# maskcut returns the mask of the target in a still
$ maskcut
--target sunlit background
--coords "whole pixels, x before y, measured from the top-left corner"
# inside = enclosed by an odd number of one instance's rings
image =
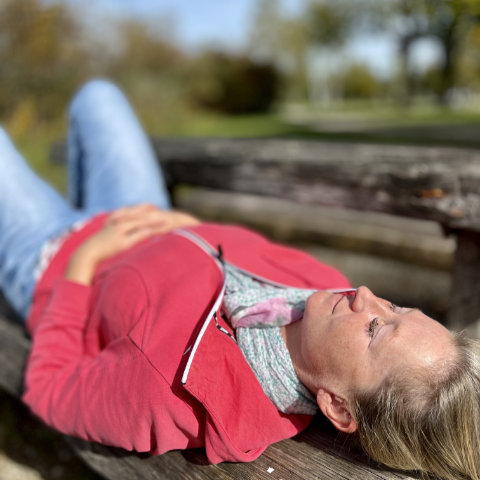
[[[480,3],[476,0],[338,0],[237,0],[233,1],[138,0],[1,0],[0,8],[0,119],[34,164],[58,185],[62,183],[60,174],[43,165],[46,150],[52,139],[61,136],[65,128],[65,110],[68,100],[81,83],[92,76],[104,76],[114,79],[126,90],[150,133],[158,135],[269,136],[317,136],[321,138],[367,138],[388,137],[395,141],[437,141],[478,143],[477,135],[436,134],[433,128],[420,132],[409,127],[445,125],[475,125],[479,122],[480,62]]]
[[[81,84],[91,77],[110,77],[126,91],[148,132],[154,136],[289,137],[326,140],[480,147],[480,0],[67,0],[0,0],[0,120],[33,167],[62,191],[65,187],[65,168],[48,162],[50,146],[66,134],[68,101]],[[5,480],[94,479],[98,477],[75,462],[59,438],[29,419],[27,412],[0,393],[0,470]],[[401,290],[407,296],[424,295],[424,302],[436,315],[445,311],[450,279],[449,272],[454,245],[429,227],[425,235],[431,236],[431,257],[445,259],[444,265],[425,268],[425,259],[406,266],[393,258],[378,260],[368,251],[348,255],[316,245],[309,250],[350,274],[358,273],[382,294]],[[357,221],[366,225],[370,220],[376,229],[374,246],[381,242],[379,226],[391,236],[392,219],[384,223],[354,214]],[[416,245],[425,226],[420,227],[394,220],[395,231],[410,235]],[[325,227],[339,221],[340,213],[323,212]],[[350,227],[342,235],[357,229],[350,217],[344,217],[343,224]],[[426,284],[431,295],[425,300]],[[319,216],[319,208],[310,214]]]

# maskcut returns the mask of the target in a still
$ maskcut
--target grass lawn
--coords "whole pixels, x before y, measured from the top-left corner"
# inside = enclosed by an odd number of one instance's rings
[[[355,117],[363,119],[382,120],[397,124],[427,123],[426,124],[475,122],[480,124],[480,104],[466,105],[462,107],[452,108],[425,101],[418,100],[410,106],[403,106],[388,100],[349,100],[341,102],[332,102],[324,105],[318,104],[291,104],[286,107],[297,108],[314,117],[320,115],[330,116]]]

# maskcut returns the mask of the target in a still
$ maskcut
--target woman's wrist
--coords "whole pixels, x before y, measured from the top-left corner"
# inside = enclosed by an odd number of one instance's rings
[[[191,214],[182,211],[176,210],[172,210],[171,212],[176,218],[176,222],[175,220],[176,226],[177,228],[181,228],[185,227],[198,225],[202,222],[197,218]]]
[[[97,232],[80,245],[71,258],[65,274],[66,279],[85,285],[90,285],[98,263],[103,260],[119,253],[146,239],[152,235],[168,233],[178,228],[196,225],[201,223],[197,218],[185,212],[179,211],[165,211],[149,205],[140,205],[117,210],[110,215],[102,229]]]
[[[74,253],[71,258],[64,276],[68,280],[85,285],[90,285],[92,281],[95,270],[99,260],[95,258],[88,249],[84,249],[81,245]]]

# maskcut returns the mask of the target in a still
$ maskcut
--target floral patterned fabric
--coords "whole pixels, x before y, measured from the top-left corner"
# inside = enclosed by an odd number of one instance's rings
[[[264,391],[279,411],[286,413],[315,414],[318,410],[315,398],[299,380],[296,374],[287,348],[281,334],[281,327],[300,320],[303,316],[306,300],[315,290],[277,287],[257,280],[226,263],[226,288],[223,304],[223,309],[236,333],[237,342]]]

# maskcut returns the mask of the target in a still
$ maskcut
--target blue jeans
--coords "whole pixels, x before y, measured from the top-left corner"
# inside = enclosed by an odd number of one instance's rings
[[[170,200],[152,148],[133,111],[122,92],[112,84],[103,80],[93,80],[85,85],[75,96],[70,107],[68,141],[68,202],[32,171],[17,151],[4,130],[0,128],[0,289],[16,311],[24,318],[28,315],[35,283],[34,271],[41,248],[46,241],[59,235],[77,221],[88,218],[101,211],[109,211],[123,206],[149,202],[165,209],[170,208]]]

